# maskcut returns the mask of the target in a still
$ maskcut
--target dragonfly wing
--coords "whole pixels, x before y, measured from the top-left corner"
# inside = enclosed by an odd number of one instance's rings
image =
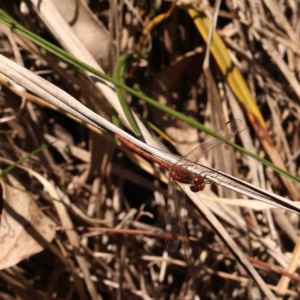
[[[241,131],[242,120],[231,120],[224,125],[216,131],[214,132],[220,137],[218,138],[210,135],[201,143],[194,149],[177,162],[177,164],[183,165],[187,165],[187,161],[196,162],[198,162],[200,158],[207,154],[208,152],[213,151],[217,148],[222,144],[230,139],[234,136],[239,132]]]
[[[179,244],[179,240],[175,237],[180,234],[181,234],[181,226],[178,203],[177,198],[176,183],[170,176],[169,181],[168,189],[167,208],[166,233],[166,241],[167,247],[170,252],[173,252],[177,250]]]
[[[178,193],[176,189],[176,182],[171,178],[169,178],[168,192],[167,209],[166,233],[166,242],[168,250],[172,252],[176,251],[181,239],[186,257],[189,254],[190,250],[189,248],[187,235],[184,227],[181,215],[183,210],[184,210],[179,201]],[[178,238],[180,235],[180,241]]]
[[[187,219],[187,210],[185,204],[186,199],[186,195],[179,185],[178,184],[179,191],[177,191],[177,195],[178,209],[180,218],[179,219],[181,226],[181,233],[182,239],[181,239],[184,255],[185,258],[187,262],[189,262],[191,253],[192,253],[191,246],[190,248],[189,241],[185,228],[184,223]]]

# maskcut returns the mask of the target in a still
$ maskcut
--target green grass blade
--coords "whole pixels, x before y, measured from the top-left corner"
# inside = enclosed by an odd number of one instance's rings
[[[140,136],[141,134],[140,130],[126,101],[122,92],[122,89],[118,86],[116,86],[115,89],[120,102],[122,108],[126,117],[132,128],[134,132],[137,136]],[[118,82],[122,82],[126,68],[126,66],[131,57],[131,56],[127,54],[123,54],[121,55],[120,55],[115,64],[113,72],[113,76],[114,80]]]
[[[56,142],[54,141],[53,143],[49,144],[42,145],[42,146],[36,149],[30,153],[25,156],[21,158],[13,164],[8,167],[1,172],[0,174],[0,178],[1,178],[10,172],[19,165],[26,160],[35,155],[41,151]]]

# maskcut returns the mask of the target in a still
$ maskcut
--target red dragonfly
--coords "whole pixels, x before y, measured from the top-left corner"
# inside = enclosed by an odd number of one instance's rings
[[[205,169],[205,166],[201,166],[198,162],[200,158],[217,149],[222,144],[230,139],[242,130],[241,128],[242,120],[231,120],[215,132],[218,137],[209,136],[193,150],[173,164],[168,163],[158,158],[143,150],[119,135],[114,135],[121,141],[123,145],[144,157],[158,164],[167,171],[169,172],[168,196],[167,203],[166,239],[167,247],[170,252],[176,251],[181,240],[184,250],[185,256],[188,257],[191,250],[188,244],[188,240],[185,228],[184,227],[182,217],[184,209],[183,210],[181,198],[179,199],[177,191],[177,182],[190,185],[190,190],[195,193],[201,191],[205,188],[205,183],[210,181],[206,178],[206,174],[211,176],[214,175],[212,170]],[[175,238],[180,235],[182,239]],[[190,169],[194,169],[193,173]]]

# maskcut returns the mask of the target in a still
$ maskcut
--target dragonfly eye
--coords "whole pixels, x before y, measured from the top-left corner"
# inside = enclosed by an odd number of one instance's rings
[[[196,193],[197,192],[202,191],[205,187],[205,183],[203,177],[200,175],[196,175],[193,179],[190,188],[191,191]]]
[[[201,189],[200,187],[195,185],[192,185],[191,184],[190,189],[192,192],[196,193],[202,190]]]

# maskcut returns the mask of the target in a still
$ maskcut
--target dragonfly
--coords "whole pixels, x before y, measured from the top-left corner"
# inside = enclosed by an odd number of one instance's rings
[[[177,183],[188,184],[192,192],[196,193],[204,190],[206,183],[209,183],[209,179],[205,175],[215,176],[214,171],[203,166],[197,163],[201,158],[215,150],[225,142],[227,141],[243,130],[241,120],[234,119],[227,122],[215,132],[215,136],[210,135],[201,143],[195,148],[187,154],[179,159],[176,163],[172,164],[165,161],[145,151],[121,136],[117,134],[114,136],[126,147],[157,164],[167,171],[169,175],[167,205],[166,236],[166,242],[168,251],[175,252],[178,248],[180,240],[184,249],[184,254],[187,258],[191,253],[186,232],[183,221],[184,209],[182,200],[178,194]],[[177,238],[179,235],[181,238]]]

